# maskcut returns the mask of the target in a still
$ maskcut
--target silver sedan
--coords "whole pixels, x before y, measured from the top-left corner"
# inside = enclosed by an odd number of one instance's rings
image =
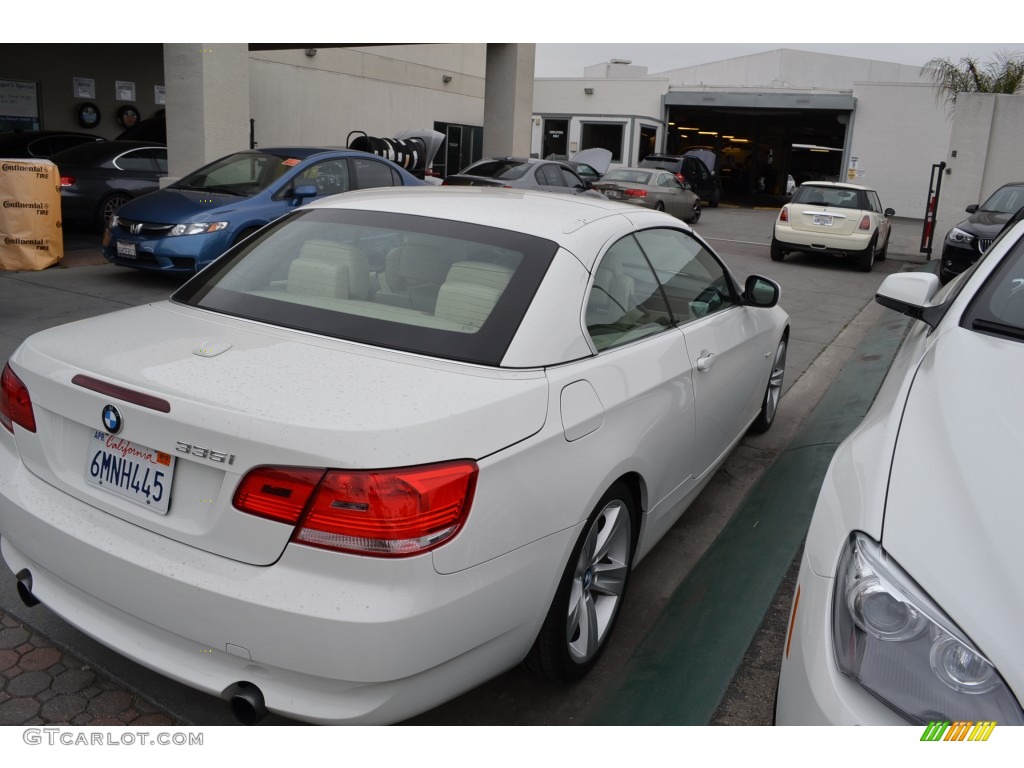
[[[680,182],[676,176],[670,172],[656,169],[638,168],[620,168],[607,172],[601,180],[593,185],[594,189],[604,194],[608,199],[626,202],[666,212],[689,223],[696,223],[701,215],[701,204],[698,195],[686,184]]]

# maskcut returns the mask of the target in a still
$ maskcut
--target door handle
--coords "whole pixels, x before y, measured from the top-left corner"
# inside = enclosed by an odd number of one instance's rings
[[[698,371],[706,371],[710,370],[715,358],[713,353],[707,351],[703,351],[697,360],[697,367]]]

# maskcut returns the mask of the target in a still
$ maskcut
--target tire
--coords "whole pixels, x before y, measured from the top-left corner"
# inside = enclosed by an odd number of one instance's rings
[[[887,236],[885,242],[882,248],[875,257],[877,261],[881,262],[886,260],[887,256],[888,245],[891,238],[891,229]]]
[[[109,227],[110,221],[123,204],[127,202],[132,198],[128,195],[123,193],[114,193],[103,199],[98,209],[97,216],[97,223],[101,229],[105,229]]]
[[[786,252],[785,252],[777,241],[773,239],[771,245],[770,254],[773,261],[779,262],[783,261]]]
[[[686,221],[691,224],[695,224],[699,222],[702,212],[701,201],[696,199],[692,208],[690,217]]]
[[[768,382],[760,411],[757,417],[750,427],[750,431],[756,433],[763,433],[768,431],[774,422],[783,385],[788,347],[788,335],[783,335],[775,354]]]
[[[607,645],[623,602],[632,566],[636,537],[633,495],[625,484],[617,481],[604,495],[589,518],[564,570],[552,603],[539,634],[525,662],[528,669],[557,682],[569,682],[581,678],[594,666]]]
[[[721,189],[716,187],[713,191],[709,198],[708,206],[711,208],[715,208],[719,207],[721,196]]]
[[[663,203],[659,202],[655,204],[654,210],[659,212],[663,212],[665,211],[665,207]]]
[[[875,252],[877,241],[873,237],[868,246],[857,259],[857,268],[863,272],[870,272],[874,266],[875,258]]]

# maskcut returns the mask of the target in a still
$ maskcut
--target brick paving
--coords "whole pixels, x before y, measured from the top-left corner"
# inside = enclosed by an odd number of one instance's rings
[[[60,648],[11,615],[0,609],[0,726],[20,725],[133,726],[175,726],[181,724],[147,700],[116,682],[97,673],[71,653]]]

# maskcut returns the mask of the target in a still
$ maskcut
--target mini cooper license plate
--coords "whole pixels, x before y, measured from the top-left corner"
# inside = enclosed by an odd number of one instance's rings
[[[813,225],[830,227],[833,226],[833,216],[828,215],[814,214],[812,221]]]
[[[116,249],[117,255],[126,258],[134,259],[137,258],[136,244],[130,242],[116,241]]]
[[[88,442],[85,472],[85,480],[92,485],[121,496],[137,504],[160,514],[167,514],[175,460],[173,456],[97,430]]]

